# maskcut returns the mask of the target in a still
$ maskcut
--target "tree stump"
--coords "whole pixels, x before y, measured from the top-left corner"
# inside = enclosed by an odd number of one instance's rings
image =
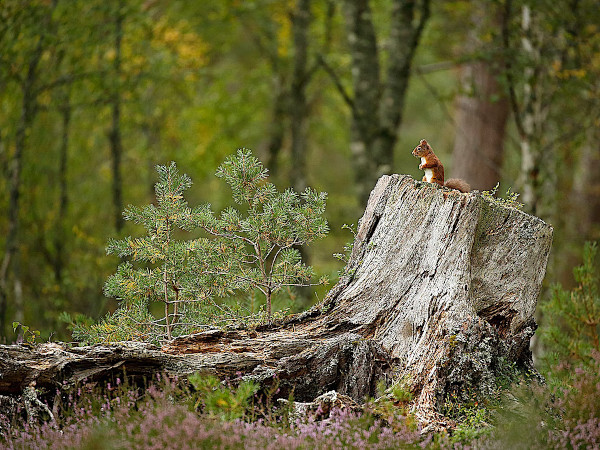
[[[448,395],[490,394],[503,364],[510,363],[524,370],[534,370],[529,343],[536,327],[534,315],[551,245],[553,228],[537,218],[477,194],[465,194],[413,180],[410,176],[382,176],[372,192],[364,214],[359,223],[355,243],[343,276],[320,305],[280,323],[252,329],[212,330],[172,340],[160,348],[144,343],[124,343],[71,348],[65,344],[50,343],[28,348],[21,345],[0,346],[0,394],[21,401],[26,388],[36,387],[50,402],[57,389],[63,390],[82,380],[102,380],[126,370],[128,376],[150,376],[156,372],[182,375],[200,371],[233,378],[240,373],[263,384],[279,383],[279,397],[286,397],[293,391],[295,400],[308,403],[323,393],[334,390],[359,402],[375,394],[376,382],[402,379],[415,395],[415,412],[423,424],[439,420],[437,410]]]

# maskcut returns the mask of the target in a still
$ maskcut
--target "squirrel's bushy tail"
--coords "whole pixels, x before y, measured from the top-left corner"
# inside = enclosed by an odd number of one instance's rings
[[[471,191],[471,188],[469,184],[464,180],[457,178],[452,178],[445,181],[444,186],[453,189],[459,190],[460,192],[467,193]]]

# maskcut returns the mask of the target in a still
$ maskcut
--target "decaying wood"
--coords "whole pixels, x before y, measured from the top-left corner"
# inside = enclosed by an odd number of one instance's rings
[[[339,393],[335,391],[330,391],[318,396],[313,402],[294,402],[290,405],[289,399],[279,398],[278,403],[282,406],[290,408],[290,414],[289,418],[293,420],[311,417],[318,420],[328,418],[332,410],[335,409],[342,411],[346,410],[357,413],[361,412],[361,406],[348,396]]]
[[[129,376],[151,376],[158,371],[180,375],[201,372],[232,378],[240,373],[263,384],[278,383],[280,396],[286,398],[292,390],[296,401],[309,402],[332,389],[359,402],[375,394],[376,382],[402,378],[416,395],[416,414],[424,423],[436,420],[438,407],[448,395],[490,394],[501,365],[510,362],[523,369],[533,369],[529,343],[536,327],[533,317],[552,241],[552,228],[539,219],[474,194],[464,194],[416,181],[407,176],[382,176],[370,196],[345,273],[320,305],[283,323],[250,330],[214,330],[172,340],[159,348],[145,343],[125,343],[72,348],[55,342],[31,348],[20,346],[0,346],[0,394],[20,398],[28,387],[36,387],[39,392],[55,393],[85,379],[98,380],[126,371]]]

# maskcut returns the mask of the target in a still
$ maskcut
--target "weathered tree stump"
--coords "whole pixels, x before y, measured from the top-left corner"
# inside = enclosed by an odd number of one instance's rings
[[[72,348],[55,342],[30,348],[22,346],[0,346],[0,394],[20,401],[26,389],[34,386],[50,394],[83,380],[103,379],[125,370],[129,376],[147,376],[159,372],[182,375],[200,371],[233,378],[238,372],[265,385],[277,380],[281,398],[293,391],[296,401],[307,402],[332,389],[359,402],[374,394],[377,381],[402,377],[416,395],[415,408],[421,422],[436,421],[436,409],[448,395],[490,394],[503,363],[514,363],[518,368],[534,370],[529,343],[536,327],[533,317],[545,270],[552,239],[552,228],[541,220],[475,194],[463,194],[412,180],[409,176],[382,176],[372,193],[359,225],[353,250],[344,275],[321,304],[282,323],[251,330],[214,330],[175,339],[159,348],[142,342]]]

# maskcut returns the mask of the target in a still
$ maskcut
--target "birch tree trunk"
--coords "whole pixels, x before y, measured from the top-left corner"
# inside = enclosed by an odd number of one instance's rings
[[[525,61],[522,75],[522,93],[519,100],[517,96],[515,79],[510,55],[505,63],[510,101],[515,124],[518,131],[521,156],[521,166],[519,184],[522,190],[522,199],[531,214],[539,214],[544,196],[544,179],[548,185],[552,176],[546,170],[554,156],[552,152],[544,151],[543,146],[544,133],[554,88],[547,80],[547,65],[542,60],[542,52],[548,53],[548,48],[544,35],[539,29],[540,25],[536,17],[541,13],[526,2],[520,8],[520,53]],[[505,51],[510,49],[509,38],[509,22],[513,14],[517,14],[512,9],[512,0],[505,1],[502,29]]]
[[[75,348],[53,343],[27,348],[20,346],[0,346],[0,394],[19,399],[27,387],[36,386],[49,394],[50,403],[57,389],[63,390],[84,379],[102,380],[126,370],[128,376],[150,375],[158,371],[182,375],[198,371],[234,378],[239,372],[267,387],[278,382],[279,396],[286,398],[293,391],[296,401],[308,401],[333,389],[360,402],[374,394],[378,380],[389,382],[405,376],[415,396],[416,415],[423,424],[444,424],[438,409],[448,394],[463,396],[468,392],[489,395],[495,386],[495,377],[506,360],[522,369],[533,370],[529,341],[536,327],[533,317],[551,244],[552,228],[541,220],[516,209],[505,207],[475,194],[463,194],[415,181],[407,176],[382,176],[371,194],[344,275],[321,304],[284,322],[248,330],[213,330],[168,341],[160,348],[138,342]]]

